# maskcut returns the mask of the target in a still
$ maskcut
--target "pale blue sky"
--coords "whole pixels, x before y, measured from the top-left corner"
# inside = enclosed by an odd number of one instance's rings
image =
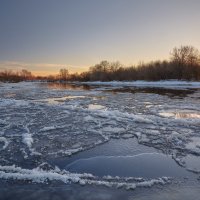
[[[60,67],[66,67],[73,71],[82,71],[102,60],[119,61],[126,65],[136,64],[140,61],[147,61],[159,59],[168,59],[170,50],[175,46],[186,45],[192,45],[200,49],[200,0],[0,0],[0,69],[17,69],[26,68],[36,73],[54,73],[58,71]]]

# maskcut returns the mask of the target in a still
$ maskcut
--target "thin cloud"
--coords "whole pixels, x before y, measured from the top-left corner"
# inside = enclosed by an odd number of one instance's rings
[[[78,72],[82,72],[88,69],[84,66],[75,66],[63,64],[47,63],[32,63],[13,61],[0,61],[0,69],[1,71],[6,70],[21,71],[19,70],[25,69],[29,70],[38,75],[44,74],[45,75],[50,74],[54,74],[58,73],[59,69],[62,68],[67,68],[71,73]]]

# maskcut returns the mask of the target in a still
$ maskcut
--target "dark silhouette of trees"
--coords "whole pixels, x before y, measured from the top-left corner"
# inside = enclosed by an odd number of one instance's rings
[[[194,48],[196,47],[190,46],[182,46],[179,48],[175,47],[172,52],[171,54],[172,58],[171,56],[172,63],[173,62],[180,65],[190,65],[188,66],[198,65],[200,62],[200,55],[198,49]]]
[[[141,80],[154,81],[175,79],[182,80],[193,80],[200,81],[200,55],[198,49],[191,46],[180,46],[179,48],[175,47],[171,53],[171,59],[168,61],[155,61],[147,63],[141,63],[136,66],[132,66],[126,67],[118,62],[109,62],[105,60],[89,68],[89,71],[78,74],[79,73],[69,74],[67,69],[64,68],[59,70],[59,75],[54,76],[40,77],[34,77],[38,80],[51,81],[114,81],[112,80],[121,81],[128,81]],[[32,73],[24,69],[20,72],[15,72],[7,70],[0,72],[0,81],[16,81],[29,80],[33,79]]]
[[[108,79],[109,69],[110,63],[107,61],[103,61],[101,62],[98,64],[97,64],[89,69],[90,73],[90,80],[95,80],[106,81]]]
[[[179,48],[175,47],[172,52],[171,55],[171,63],[174,69],[173,68],[173,72],[178,79],[185,79],[190,80],[191,78],[197,80],[199,79],[199,75],[200,59],[200,55],[198,49],[192,46],[182,46]]]
[[[22,69],[21,72],[19,72],[20,75],[23,80],[30,80],[32,77],[32,73],[29,71],[25,69]]]
[[[32,80],[33,78],[33,76],[30,71],[26,70],[23,69],[22,71],[18,72],[19,71],[15,72],[11,70],[5,70],[1,72],[0,73],[0,81],[16,82],[23,81]]]
[[[63,68],[64,69],[60,69],[59,76],[60,74],[60,81],[67,81],[68,75],[69,74],[67,69]]]

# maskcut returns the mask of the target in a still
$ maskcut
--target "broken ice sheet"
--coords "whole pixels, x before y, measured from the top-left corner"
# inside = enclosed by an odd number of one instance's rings
[[[148,92],[144,93],[140,91],[134,93],[126,92],[110,92],[106,87],[98,87],[86,90],[80,87],[75,89],[66,87],[54,88],[50,87],[45,83],[19,83],[17,84],[2,84],[0,92],[0,143],[1,147],[0,152],[1,178],[20,180],[38,180],[44,182],[54,180],[63,180],[65,183],[73,177],[73,183],[84,184],[107,185],[120,187],[120,185],[129,188],[136,188],[140,185],[150,185],[154,183],[165,183],[161,176],[152,181],[145,178],[141,184],[134,180],[130,186],[124,179],[119,181],[113,175],[111,183],[102,177],[97,177],[93,179],[84,177],[84,171],[77,177],[71,172],[64,172],[63,169],[57,169],[55,165],[50,162],[59,158],[75,158],[78,153],[91,149],[94,153],[97,146],[108,142],[114,138],[130,140],[135,137],[141,144],[157,149],[160,153],[164,153],[164,157],[168,155],[176,155],[175,160],[182,159],[187,163],[193,163],[187,158],[188,154],[197,156],[200,155],[199,148],[199,121],[198,117],[199,109],[199,91],[188,92],[186,97],[172,99],[168,96],[154,93]],[[184,112],[184,115],[180,115],[162,116],[158,114],[162,112],[167,113],[175,110]],[[41,171],[44,162],[48,164],[47,171]],[[118,165],[109,165],[110,175],[113,173],[112,169]],[[57,103],[53,104],[48,102],[48,98]],[[32,172],[37,178],[31,176]],[[112,86],[109,86],[109,90],[112,90]],[[11,97],[5,94],[13,94]],[[144,161],[149,160],[145,156]],[[155,167],[159,166],[159,161]],[[180,170],[185,170],[184,166]],[[155,158],[155,164],[158,158]]]

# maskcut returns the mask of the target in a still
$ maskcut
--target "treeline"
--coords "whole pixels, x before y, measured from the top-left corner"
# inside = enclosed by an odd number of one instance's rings
[[[45,77],[34,77],[31,73],[26,70],[23,70],[19,73],[8,72],[4,72],[0,73],[0,81],[10,81],[33,80],[58,81],[62,82],[69,81],[114,81],[112,80],[121,81],[130,81],[141,80],[154,81],[174,79],[181,80],[191,80],[200,81],[200,55],[198,49],[191,46],[182,46],[179,48],[174,48],[170,54],[170,61],[155,61],[147,63],[141,63],[136,66],[125,67],[125,66],[118,62],[113,62],[103,61],[96,65],[89,68],[88,72],[69,74],[68,69],[60,69],[59,74],[54,76],[50,75]]]
[[[0,81],[5,82],[17,82],[24,81],[33,80],[34,78],[34,77],[30,71],[23,69],[23,70],[15,72],[16,71],[9,70],[5,70],[1,72],[0,73]]]
[[[200,80],[200,66],[198,65],[194,65],[190,66],[186,65],[177,65],[176,63],[167,61],[156,61],[145,64],[141,64],[137,66],[125,67],[117,67],[113,70],[108,69],[119,64],[117,63],[110,63],[106,61],[102,61],[97,68],[97,65],[91,68],[90,72],[84,76],[81,75],[80,79],[84,79],[86,81],[110,81],[114,80],[121,81],[128,81],[143,80],[152,81],[167,80],[171,79],[186,80]],[[102,70],[98,68],[100,66],[105,66],[106,63],[106,67]]]
[[[114,80],[119,81],[128,81],[141,80],[154,81],[174,79],[181,80],[193,80],[200,81],[200,55],[198,49],[191,46],[182,46],[179,48],[174,48],[170,54],[170,61],[155,61],[147,63],[140,63],[139,65],[135,66],[126,67],[118,62],[113,62],[103,61],[90,68],[88,72],[86,72],[79,74],[74,74],[68,75],[65,79],[72,81],[110,81]]]

